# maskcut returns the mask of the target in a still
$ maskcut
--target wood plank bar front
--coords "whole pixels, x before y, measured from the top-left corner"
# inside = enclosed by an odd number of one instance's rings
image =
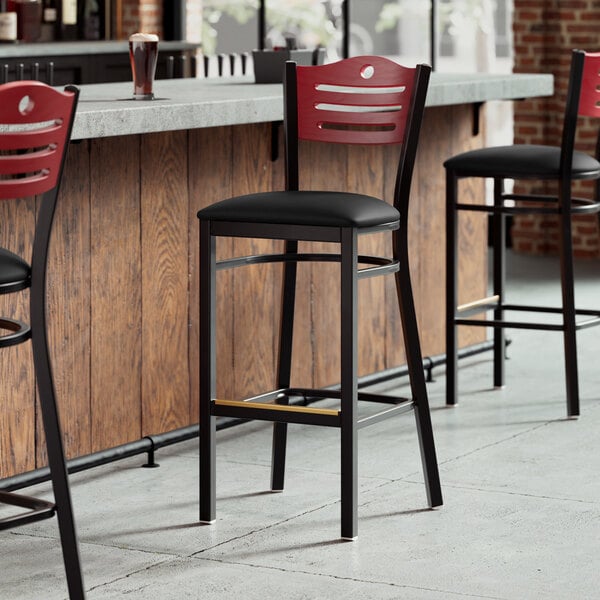
[[[272,124],[263,123],[94,139],[71,145],[51,246],[48,299],[51,342],[58,396],[68,457],[77,456],[197,422],[198,360],[198,232],[196,213],[202,207],[232,195],[283,188],[282,146],[278,160],[271,161]],[[444,354],[444,159],[457,152],[483,145],[483,135],[472,136],[472,111],[469,104],[426,109],[415,173],[409,228],[413,280],[424,356]],[[274,388],[282,265],[260,265],[218,273],[217,396],[240,399]],[[295,329],[293,386],[315,387],[339,382],[339,317],[335,309],[339,286],[339,265],[307,263],[299,266],[298,320]],[[44,465],[41,430],[38,422],[30,347],[25,345],[0,352],[0,372],[5,383],[0,391],[0,479]],[[396,156],[394,149],[328,148],[307,144],[302,149],[307,161],[303,172],[305,187],[339,188],[391,197]],[[361,375],[404,364],[404,354],[392,276],[359,282]],[[485,256],[486,230],[484,222],[462,222],[460,272],[461,304],[485,294],[487,278]],[[2,232],[2,244],[19,251],[31,243],[32,203],[0,203],[2,222],[11,226]],[[222,240],[217,249],[219,257],[281,247],[281,241]],[[387,234],[381,239],[365,236],[359,251],[369,254],[391,245]],[[6,315],[24,317],[24,304],[13,298],[2,306]],[[483,340],[486,332],[462,328],[461,346]],[[478,183],[460,196],[480,200],[483,187]],[[321,243],[322,251],[331,251],[331,244]]]

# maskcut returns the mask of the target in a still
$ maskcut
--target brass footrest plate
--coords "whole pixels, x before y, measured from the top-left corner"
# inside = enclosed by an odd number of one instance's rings
[[[274,404],[248,401],[222,400],[217,399],[212,402],[211,413],[216,416],[222,416],[246,419],[264,420],[271,421],[339,427],[341,419],[339,410],[282,404]]]

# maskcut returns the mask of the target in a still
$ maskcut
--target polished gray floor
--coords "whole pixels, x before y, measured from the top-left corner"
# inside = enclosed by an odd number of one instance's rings
[[[491,354],[486,353],[460,362],[460,406],[447,409],[444,404],[444,368],[437,368],[429,388],[445,503],[439,510],[427,509],[413,418],[410,414],[360,431],[360,487],[359,540],[352,542],[339,541],[339,431],[295,426],[290,428],[287,486],[283,494],[269,494],[270,427],[256,422],[218,433],[218,521],[210,527],[197,524],[197,441],[179,444],[158,452],[159,469],[141,469],[141,456],[72,476],[72,486],[89,599],[166,600],[199,599],[437,599],[459,598],[536,599],[600,599],[600,328],[579,333],[582,416],[577,420],[566,420],[561,337],[556,333],[513,331],[507,366],[508,385],[502,390],[491,389]],[[66,597],[56,524],[53,520],[0,534],[0,600],[52,600]],[[556,261],[551,258],[510,257],[514,297],[557,302]],[[599,262],[578,263],[578,303],[593,306],[600,290]],[[50,497],[47,484],[32,491]]]

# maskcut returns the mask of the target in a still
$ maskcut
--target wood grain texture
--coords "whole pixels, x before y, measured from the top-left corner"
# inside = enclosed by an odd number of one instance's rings
[[[409,219],[409,251],[418,322],[422,347],[427,349],[427,356],[445,353],[445,253],[445,171],[442,163],[453,153],[454,138],[464,126],[471,128],[471,122],[466,123],[450,110],[434,108],[426,111],[423,120],[413,178]]]
[[[385,347],[385,368],[389,369],[404,364],[406,360],[406,355],[395,280],[394,276],[384,277],[386,314]],[[399,146],[386,146],[384,150],[383,162],[384,160],[383,179],[384,187],[383,196],[388,202],[393,202],[393,198],[396,179],[396,173],[400,152]],[[415,203],[411,200],[408,218],[414,220],[412,216]],[[411,276],[414,277],[414,266],[410,262]],[[409,249],[409,256],[414,256]],[[401,265],[401,268],[406,268],[406,265]],[[409,230],[409,239],[412,237]],[[412,281],[414,288],[416,283]],[[413,289],[413,294],[417,295]]]
[[[72,455],[106,448],[198,421],[198,209],[230,196],[283,188],[283,157],[271,162],[271,124],[262,124],[93,140],[74,147],[67,165],[51,249],[49,302],[51,347],[68,452]],[[426,111],[415,173],[409,223],[411,267],[424,356],[443,353],[444,283],[444,158],[462,150],[482,146],[482,136],[472,136],[472,110],[467,105]],[[267,389],[275,383],[282,265],[264,265],[217,273],[217,393],[224,398],[241,398]],[[339,382],[339,264],[306,263],[299,266],[292,385],[330,385]],[[11,384],[0,391],[0,478],[34,468],[44,455],[36,425],[35,395],[30,345],[0,351],[0,375]],[[301,188],[310,189],[347,189],[392,199],[398,149],[351,149],[307,143],[302,146]],[[359,362],[361,374],[402,365],[405,357],[393,276],[359,282]],[[462,302],[479,296],[487,285],[485,225],[468,218],[461,222],[460,298]],[[0,204],[0,222],[12,225],[0,230],[0,244],[27,254],[31,242],[34,204],[4,202]],[[282,249],[282,242],[220,239],[217,248],[218,257]],[[0,299],[4,314],[27,317],[27,293]],[[371,253],[390,250],[390,235],[360,237],[360,250]],[[482,182],[462,182],[462,201],[481,201]],[[484,331],[461,328],[461,345],[484,339]],[[318,251],[338,251],[337,244],[300,244]]]
[[[311,276],[310,291],[311,320],[309,332],[311,336],[312,348],[312,357],[306,356],[307,360],[312,358],[312,380],[315,387],[331,385],[340,382],[340,351],[341,345],[339,303],[340,295],[340,269],[337,263],[312,263],[310,269]],[[341,186],[347,185],[348,177],[348,150],[346,146],[333,146],[309,142],[304,142],[301,147],[300,189],[325,190],[339,190]],[[339,244],[313,243],[309,245],[313,252],[339,252]]]
[[[190,272],[189,353],[190,359],[190,413],[192,422],[198,422],[199,358],[199,333],[198,329],[199,301],[199,230],[197,212],[202,208],[233,195],[233,168],[232,159],[233,127],[193,130],[189,132],[188,172],[189,176],[189,240]],[[233,278],[232,271],[228,270],[217,273],[217,291],[218,295],[217,308],[217,395],[221,398],[233,398],[234,390],[233,346]],[[222,259],[233,255],[233,240],[226,238],[220,238],[217,243],[217,258]]]
[[[233,307],[234,315],[233,346],[234,397],[248,396],[273,389],[276,381],[276,356],[279,321],[279,306],[282,268],[280,264],[266,264],[233,270]],[[273,181],[271,155],[271,124],[259,124],[248,126],[236,126],[233,130],[233,159],[234,171],[233,195],[240,195],[271,190]],[[259,240],[238,238],[234,240],[234,253],[238,256],[282,251],[283,245],[280,241]]]
[[[36,467],[35,440],[36,421],[35,386],[31,347],[30,343],[25,343],[18,346],[0,349],[0,378],[3,383],[0,390],[0,477],[32,469]],[[0,245],[30,260],[35,222],[35,198],[19,200],[0,201]],[[29,322],[29,290],[0,296],[0,315]]]
[[[189,214],[187,180],[187,131],[178,131],[143,136],[141,148],[141,232],[142,280],[141,284],[142,306],[142,436],[186,426],[190,421],[188,344],[188,272],[188,226]]]
[[[385,277],[376,277],[360,281],[358,285],[358,322],[359,376],[380,371],[385,368],[385,332],[387,328],[385,297]],[[346,189],[351,192],[361,193],[384,199],[384,147],[378,146],[363,147],[353,146],[347,149],[348,160]],[[359,237],[359,254],[383,256],[390,250],[389,241],[391,233],[363,235]]]
[[[469,302],[487,296],[487,214],[461,210],[458,221],[458,304]],[[462,125],[454,128],[455,134],[452,138],[451,156],[466,151],[482,147],[485,141],[484,129],[485,117],[485,106],[482,107],[480,118],[480,133],[476,136],[472,135],[473,115],[472,107],[460,105],[452,108],[452,119]],[[482,204],[485,200],[485,182],[481,178],[459,180],[459,193],[460,202]],[[484,341],[490,332],[487,328],[462,326],[458,328],[458,347],[463,347]]]
[[[53,227],[49,251],[47,281],[47,306],[48,334],[56,393],[65,444],[65,454],[70,457],[91,453],[92,443],[90,399],[90,310],[91,306],[90,287],[90,142],[85,142],[70,145],[65,168],[66,173],[77,173],[78,177],[68,176],[63,177]],[[45,464],[45,446],[38,438],[38,464]],[[41,418],[38,414],[38,430],[42,436]]]
[[[92,143],[90,180],[91,184],[91,365],[92,449],[96,450],[140,438],[142,431],[141,413],[142,315],[141,280],[140,168],[140,136],[128,136],[96,140]]]

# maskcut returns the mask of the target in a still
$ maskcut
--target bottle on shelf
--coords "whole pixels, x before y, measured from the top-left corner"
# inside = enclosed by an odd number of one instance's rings
[[[17,41],[17,13],[13,10],[9,10],[9,8],[7,0],[0,0],[0,43],[13,43]]]
[[[35,42],[39,40],[42,17],[42,0],[13,0],[13,2],[9,2],[9,7],[14,7],[13,9],[17,14],[17,36],[18,40],[26,43]]]
[[[80,0],[79,5],[78,17],[79,35],[79,39],[90,40],[99,40],[104,38],[104,2],[101,0]]]
[[[43,4],[42,21],[41,26],[40,41],[48,42],[57,39],[58,35],[57,29],[58,25],[58,17],[57,0],[44,0]]]
[[[76,40],[78,37],[78,4],[77,0],[58,0],[57,12],[59,36],[61,40]]]

